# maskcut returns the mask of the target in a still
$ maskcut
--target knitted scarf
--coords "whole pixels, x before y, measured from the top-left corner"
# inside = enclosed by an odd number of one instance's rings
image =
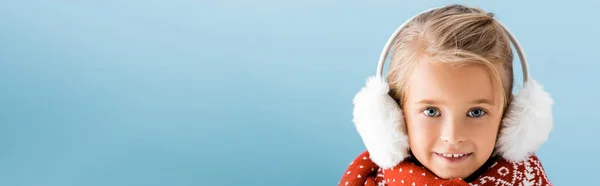
[[[338,185],[341,186],[394,186],[398,185],[421,186],[425,185],[434,186],[442,185],[453,186],[522,186],[534,185],[539,186],[550,186],[552,185],[548,179],[542,166],[537,156],[533,155],[527,161],[515,163],[512,163],[500,158],[496,159],[492,159],[485,164],[470,178],[463,180],[459,178],[453,179],[442,179],[437,177],[423,166],[413,161],[404,161],[392,168],[388,169],[381,169],[369,159],[369,153],[365,151],[353,161],[344,173]]]

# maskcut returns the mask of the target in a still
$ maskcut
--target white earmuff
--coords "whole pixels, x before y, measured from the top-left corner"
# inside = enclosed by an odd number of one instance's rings
[[[409,156],[409,143],[404,118],[401,109],[397,103],[389,94],[389,86],[382,76],[383,67],[393,42],[405,26],[419,14],[417,14],[399,26],[388,40],[380,56],[376,75],[368,78],[365,86],[355,96],[353,100],[354,107],[353,114],[353,122],[366,148],[370,155],[370,159],[380,167],[385,168],[392,168]],[[515,162],[524,161],[540,147],[547,139],[553,127],[552,109],[553,99],[536,81],[530,78],[528,66],[524,53],[514,36],[504,25],[500,23],[519,56],[523,74],[523,86],[511,101],[506,114],[502,120],[501,128],[496,145],[496,153],[508,161]],[[420,14],[434,10],[428,9]]]

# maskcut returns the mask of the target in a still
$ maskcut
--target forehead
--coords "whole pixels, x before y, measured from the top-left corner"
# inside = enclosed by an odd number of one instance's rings
[[[424,62],[419,62],[414,68],[407,82],[406,96],[407,102],[421,100],[423,99],[441,101],[461,101],[468,102],[479,99],[487,99],[495,101],[498,93],[494,91],[493,82],[489,73],[483,65],[474,64],[470,64],[458,66],[454,66],[447,64]]]

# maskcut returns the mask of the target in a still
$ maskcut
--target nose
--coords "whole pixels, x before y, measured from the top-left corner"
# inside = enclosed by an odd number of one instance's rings
[[[460,120],[460,117],[447,117],[449,118],[445,118],[444,122],[442,124],[440,138],[443,142],[454,145],[462,143],[466,140],[464,125],[464,121]]]

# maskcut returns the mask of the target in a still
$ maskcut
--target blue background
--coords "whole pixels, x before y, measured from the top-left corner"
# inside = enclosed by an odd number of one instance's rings
[[[0,5],[0,186],[57,186],[212,185],[290,185],[335,185],[352,159],[365,149],[351,121],[352,99],[368,77],[374,74],[379,53],[391,33],[409,17],[428,8],[453,3],[478,6],[492,12],[513,31],[523,46],[530,62],[532,76],[543,84],[555,99],[555,127],[549,141],[538,151],[550,178],[556,185],[579,185],[595,177],[599,147],[597,138],[600,121],[595,110],[600,103],[598,48],[600,28],[595,22],[600,15],[600,3],[580,1],[434,1],[424,2],[391,0],[365,1],[304,0],[294,1],[256,0],[252,1],[216,0],[201,1],[177,0],[164,1],[68,0],[1,0]]]

